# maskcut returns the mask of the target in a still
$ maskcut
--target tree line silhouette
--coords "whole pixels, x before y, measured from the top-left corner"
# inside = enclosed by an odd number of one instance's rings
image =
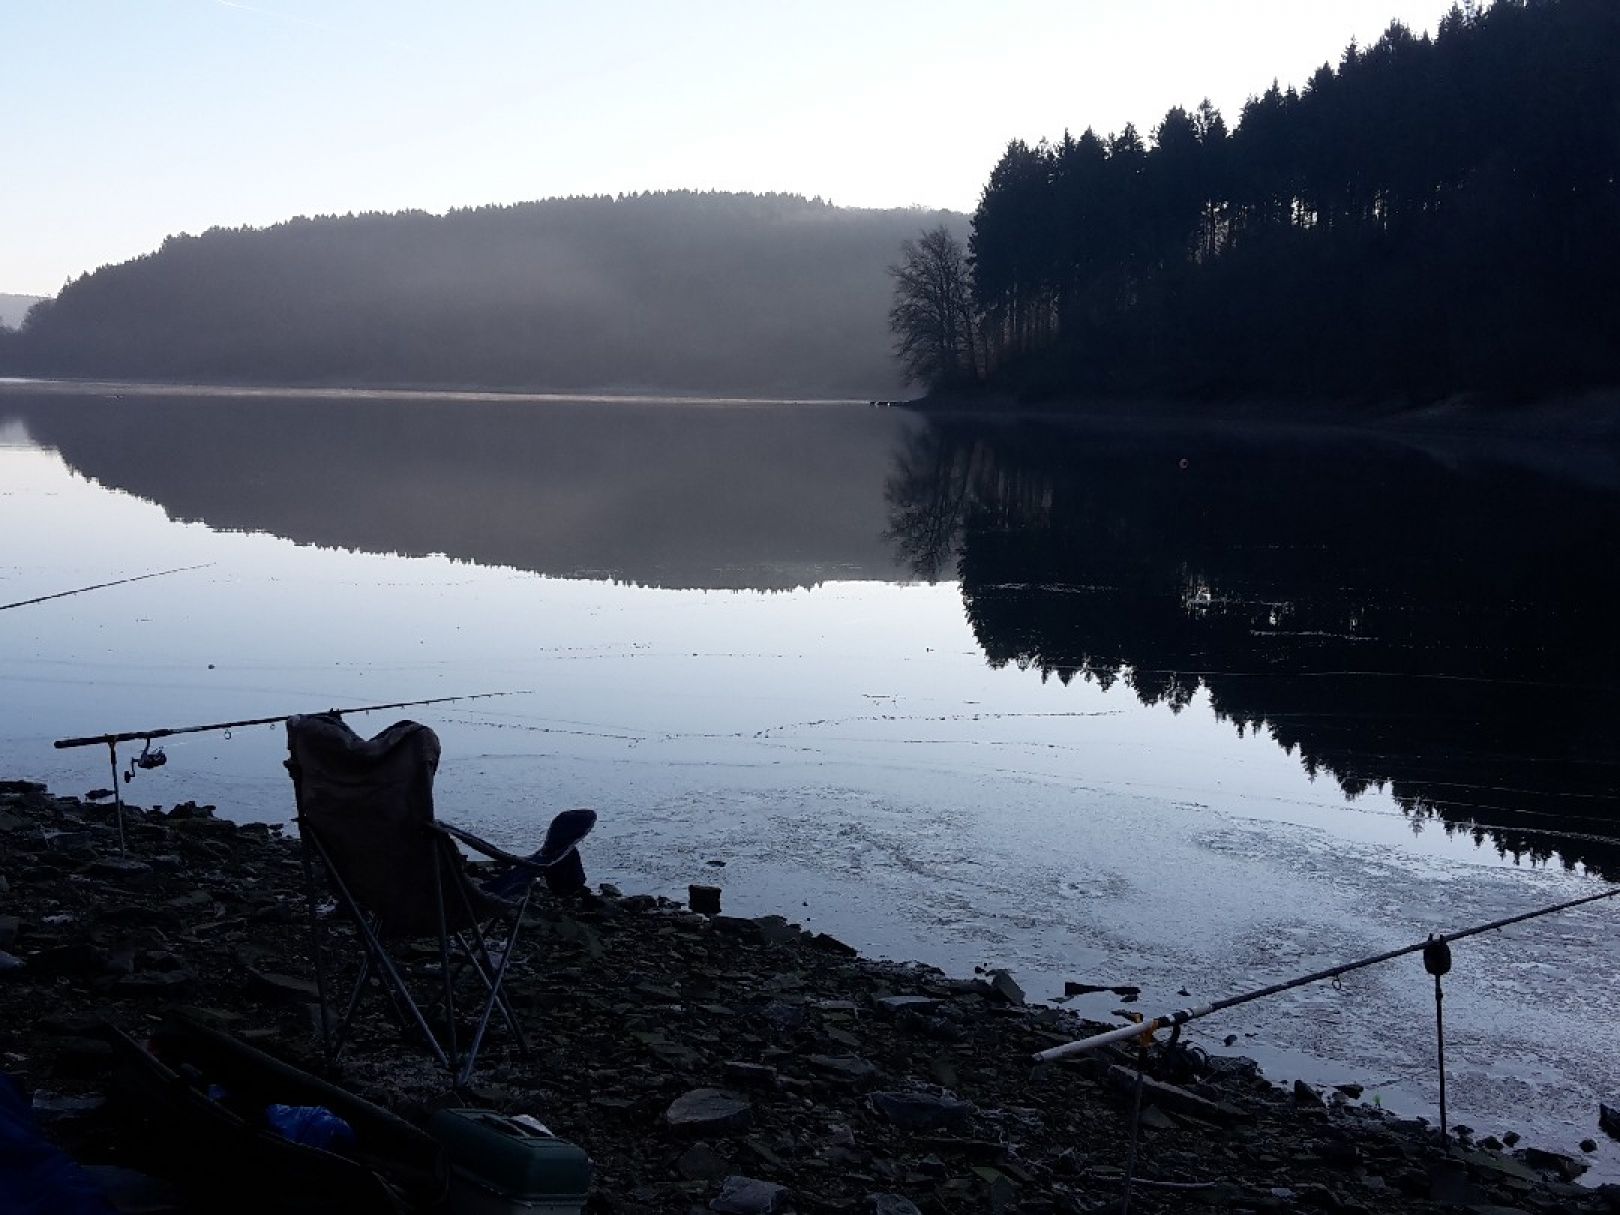
[[[1352,799],[1382,789],[1409,815],[1415,830],[1431,822],[1531,862],[1582,863],[1620,879],[1620,654],[1611,619],[1620,591],[1620,569],[1604,558],[1620,528],[1620,487],[1583,485],[1562,476],[1323,436],[1259,443],[1235,435],[1101,434],[1028,421],[997,425],[939,416],[897,455],[889,486],[890,535],[899,557],[922,579],[958,578],[966,615],[991,666],[1015,666],[1067,684],[1078,678],[1181,713],[1203,695],[1208,709],[1239,732],[1267,734],[1314,778],[1333,780]]]
[[[1287,395],[1434,398],[1465,391],[1523,397],[1620,384],[1620,37],[1620,7],[1611,0],[1498,0],[1451,9],[1432,37],[1395,22],[1372,47],[1349,46],[1336,68],[1325,63],[1302,88],[1272,86],[1246,103],[1233,129],[1207,100],[1195,109],[1172,108],[1146,138],[1132,125],[1104,138],[1091,129],[1051,144],[1011,141],[982,191],[967,248],[984,352],[944,367],[910,364],[915,378],[937,390],[976,380],[1027,397]],[[915,245],[895,271],[917,264]],[[897,338],[915,337],[897,317]]]
[[[619,389],[772,395],[887,396],[900,385],[885,339],[886,260],[920,220],[965,231],[965,217],[945,212],[849,209],[796,196],[677,191],[613,197],[581,197],[452,211],[443,217],[420,212],[294,219],[265,229],[221,229],[170,238],[154,253],[83,275],[30,313],[20,332],[0,331],[0,373],[233,382],[453,385],[564,390]]]

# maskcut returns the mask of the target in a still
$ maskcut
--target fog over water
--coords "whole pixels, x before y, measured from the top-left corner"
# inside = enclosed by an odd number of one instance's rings
[[[1620,870],[1613,553],[1620,517],[1611,456],[1591,449],[1574,477],[1526,445],[1443,448],[1342,433],[1252,438],[1206,426],[1113,431],[940,420],[862,406],[62,394],[15,386],[0,390],[0,602],[162,569],[203,568],[0,613],[0,770],[75,794],[108,782],[104,751],[55,752],[55,737],[513,688],[524,694],[420,710],[445,740],[440,812],[520,844],[557,808],[590,803],[604,816],[587,858],[593,878],[673,894],[718,872],[729,911],[788,914],[882,956],[922,959],[961,973],[982,962],[1010,966],[1034,999],[1060,995],[1064,979],[1141,983],[1147,1012],[1207,998],[1599,888]],[[1596,1102],[1620,1089],[1615,907],[1602,904],[1458,946],[1446,1004],[1453,1118],[1567,1149],[1594,1129]],[[1414,959],[1208,1021],[1210,1040],[1235,1032],[1278,1080],[1361,1081],[1390,1105],[1433,1115],[1432,992]],[[142,804],[201,799],[240,819],[291,816],[278,730],[172,739],[166,768],[137,775],[126,793]],[[1604,1143],[1595,1174],[1615,1176],[1613,1145]],[[370,733],[392,714],[355,718]]]

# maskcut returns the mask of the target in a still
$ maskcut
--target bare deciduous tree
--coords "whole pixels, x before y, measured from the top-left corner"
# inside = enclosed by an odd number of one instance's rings
[[[910,380],[932,389],[981,379],[984,369],[971,281],[964,248],[943,224],[901,244],[901,261],[888,268],[895,285],[889,318],[896,351]]]

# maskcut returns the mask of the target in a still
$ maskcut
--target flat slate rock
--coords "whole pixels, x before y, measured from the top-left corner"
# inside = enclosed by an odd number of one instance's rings
[[[728,1215],[771,1215],[781,1209],[788,1196],[788,1188],[779,1184],[739,1175],[725,1177],[719,1195],[709,1203],[710,1209]]]
[[[37,1090],[31,1099],[31,1109],[36,1119],[43,1122],[70,1119],[93,1113],[101,1109],[107,1100],[99,1094],[73,1095]]]
[[[926,1013],[938,1008],[941,1002],[938,998],[919,995],[882,996],[876,1000],[877,1008],[888,1013],[912,1012],[917,1013]]]
[[[133,859],[105,858],[96,860],[88,866],[87,871],[91,876],[129,882],[142,882],[151,877],[153,873],[153,866],[147,862]]]
[[[706,1144],[698,1143],[690,1147],[677,1159],[676,1168],[682,1178],[691,1181],[709,1181],[717,1179],[726,1174],[727,1162],[723,1157]]]
[[[190,972],[182,969],[146,970],[124,975],[116,980],[113,985],[114,990],[121,994],[162,996],[173,997],[188,988],[194,980]]]
[[[768,1065],[736,1060],[724,1063],[724,1074],[727,1081],[740,1087],[769,1090],[777,1088],[778,1073],[776,1068]]]
[[[248,972],[250,981],[249,987],[258,995],[274,1002],[297,1003],[313,1003],[319,1000],[318,986],[310,981],[294,976],[250,968]]]
[[[1250,1116],[1243,1111],[1229,1105],[1208,1100],[1186,1089],[1144,1076],[1141,1080],[1143,1103],[1157,1103],[1164,1110],[1197,1118],[1216,1125],[1224,1125],[1230,1122],[1250,1120]],[[1108,1079],[1119,1091],[1131,1091],[1137,1085],[1137,1073],[1133,1069],[1117,1064],[1109,1068]]]
[[[854,1055],[831,1056],[820,1054],[813,1054],[808,1056],[806,1061],[819,1071],[832,1077],[853,1082],[869,1079],[877,1075],[879,1070],[869,1061]]]
[[[970,1104],[957,1098],[912,1092],[879,1091],[870,1094],[870,1101],[875,1109],[896,1125],[906,1129],[929,1130],[956,1128],[965,1124],[976,1108]]]
[[[1009,1004],[1020,1005],[1025,1002],[1025,993],[1007,970],[996,970],[990,973],[989,989],[997,997]]]
[[[696,1136],[734,1134],[745,1130],[752,1124],[752,1108],[747,1101],[728,1091],[710,1088],[700,1088],[689,1091],[671,1103],[664,1115],[666,1124],[676,1133]]]

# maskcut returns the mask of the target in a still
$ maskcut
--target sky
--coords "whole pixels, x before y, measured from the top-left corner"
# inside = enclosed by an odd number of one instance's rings
[[[1354,39],[1370,43],[1395,19],[1431,32],[1451,0],[684,0],[0,0],[0,291],[53,295],[70,277],[153,250],[167,234],[350,211],[446,208],[558,196],[680,188],[795,192],[853,206],[971,208],[1008,139],[1036,140],[1091,126],[1104,134],[1132,121],[1146,134],[1171,106],[1211,98],[1233,123],[1245,99],[1276,80],[1299,84]]]

